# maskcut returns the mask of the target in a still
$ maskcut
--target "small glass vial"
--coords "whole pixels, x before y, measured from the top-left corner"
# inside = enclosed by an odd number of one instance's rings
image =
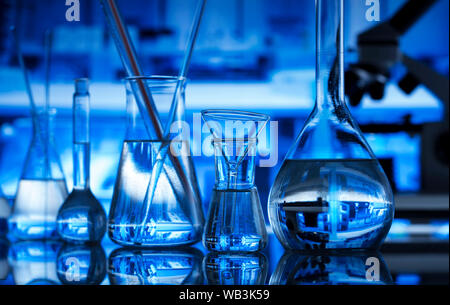
[[[104,210],[100,203],[91,192],[89,184],[90,166],[90,99],[88,89],[88,79],[77,79],[75,82],[75,90],[73,108],[73,151],[74,173],[74,185],[73,190],[60,209],[57,218],[57,231],[61,238],[68,242],[85,243],[95,243],[101,241],[106,231],[106,215]]]

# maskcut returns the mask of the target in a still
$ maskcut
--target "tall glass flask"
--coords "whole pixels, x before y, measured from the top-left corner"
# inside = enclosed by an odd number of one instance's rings
[[[73,99],[73,163],[74,183],[73,190],[65,201],[58,213],[57,220],[57,231],[61,238],[69,242],[86,243],[93,243],[101,241],[106,231],[106,215],[104,210],[100,203],[91,192],[89,183],[90,171],[90,99],[87,79],[77,79],[75,82],[75,93]]]
[[[38,239],[57,238],[56,225],[56,219],[58,211],[68,194],[66,183],[58,155],[54,146],[53,135],[51,131],[54,114],[54,111],[40,111],[38,115],[38,120],[33,120],[33,137],[27,154],[9,222],[9,232],[19,239]]]
[[[159,113],[167,113],[173,98],[178,79],[173,77],[157,76],[159,77],[140,77],[130,78],[126,80],[127,96],[127,132],[122,151],[108,222],[108,234],[113,241],[121,245],[149,247],[184,245],[194,243],[200,240],[204,224],[204,219],[195,172],[190,159],[188,141],[182,135],[184,116],[184,86],[179,93],[179,103],[175,110],[177,119],[172,126],[174,133],[164,140],[156,140],[150,136],[138,109],[136,99],[141,97],[136,93],[136,87],[143,83],[150,88],[155,104],[159,106]],[[174,169],[172,160],[181,156],[178,160],[187,176],[195,187],[192,193],[185,189]],[[151,186],[151,178],[155,179],[154,189]]]
[[[207,110],[202,112],[203,118],[211,133],[215,156],[216,178],[203,237],[203,244],[208,250],[220,252],[254,252],[263,249],[267,243],[267,234],[258,191],[254,183],[256,150],[257,146],[257,137],[269,120],[268,116],[260,114],[240,111],[214,110]]]
[[[343,34],[343,0],[317,0],[316,5],[317,62],[316,75],[316,105],[296,141],[289,151],[272,188],[269,198],[269,219],[276,235],[285,248],[298,249],[376,249],[381,245],[389,230],[394,216],[393,194],[387,178],[380,165],[357,125],[352,118],[344,100],[344,90],[343,65],[344,61]]]

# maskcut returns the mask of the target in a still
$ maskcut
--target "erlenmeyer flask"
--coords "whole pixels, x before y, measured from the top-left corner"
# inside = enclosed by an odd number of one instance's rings
[[[56,219],[58,211],[68,194],[65,178],[61,166],[60,161],[53,142],[52,127],[52,123],[55,112],[51,110],[48,112],[39,112],[38,116],[39,120],[33,120],[33,122],[39,121],[40,126],[33,126],[33,137],[27,155],[13,206],[12,214],[9,220],[9,232],[19,239],[43,239],[57,237],[56,226]]]
[[[388,233],[393,219],[394,209],[392,189],[380,165],[357,125],[352,118],[344,100],[343,57],[343,0],[317,0],[316,4],[317,20],[317,57],[316,80],[317,89],[316,104],[312,112],[295,143],[289,151],[270,193],[269,200],[269,219],[277,237],[286,248],[300,249],[375,249],[379,247]]]
[[[141,77],[127,79],[127,134],[123,146],[108,222],[108,234],[113,241],[119,244],[129,246],[141,246],[145,247],[182,245],[195,243],[201,239],[201,234],[204,224],[204,218],[194,169],[189,158],[189,148],[179,134],[171,134],[170,138],[156,140],[149,136],[137,106],[133,89],[139,84],[143,83],[150,87],[155,104],[160,106],[160,113],[168,111],[173,98],[178,79],[170,77],[152,77],[146,78]],[[172,158],[178,158],[172,153],[173,149],[180,154],[179,163],[194,186],[194,195],[190,196],[174,170]],[[181,100],[175,110],[177,119],[173,126],[178,130],[184,119],[184,87],[179,96]],[[152,175],[156,175],[157,167],[162,164],[152,195],[149,185]]]
[[[267,234],[258,192],[254,182],[255,166],[255,160],[258,134],[265,126],[269,120],[269,116],[250,112],[219,110],[207,110],[202,112],[202,116],[211,133],[215,156],[216,178],[203,237],[203,244],[208,250],[220,252],[254,252],[263,249],[267,242]]]

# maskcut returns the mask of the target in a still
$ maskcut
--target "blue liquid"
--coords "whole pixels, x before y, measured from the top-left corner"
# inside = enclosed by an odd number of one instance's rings
[[[211,251],[224,252],[230,251],[237,252],[253,252],[261,250],[265,247],[267,240],[267,236],[258,193],[255,187],[248,190],[214,190],[212,196],[208,219],[204,234],[203,241],[206,248]]]
[[[286,248],[305,250],[322,249],[378,249],[387,234],[393,220],[394,208],[392,194],[387,180],[377,160],[286,160],[279,173],[271,192],[269,200],[269,211],[270,221],[278,238]]]
[[[57,231],[61,238],[70,242],[77,242],[81,243],[88,242],[100,242],[106,231],[106,215],[104,209],[89,189],[83,190],[76,190],[74,189],[60,209],[57,220]]]

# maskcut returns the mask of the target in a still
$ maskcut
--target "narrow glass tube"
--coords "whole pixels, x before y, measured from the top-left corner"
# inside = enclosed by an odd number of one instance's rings
[[[73,103],[73,148],[74,182],[74,189],[81,190],[89,188],[90,164],[90,119],[89,121],[90,113],[90,98],[88,88],[88,79],[77,79],[75,82],[75,91]]]

